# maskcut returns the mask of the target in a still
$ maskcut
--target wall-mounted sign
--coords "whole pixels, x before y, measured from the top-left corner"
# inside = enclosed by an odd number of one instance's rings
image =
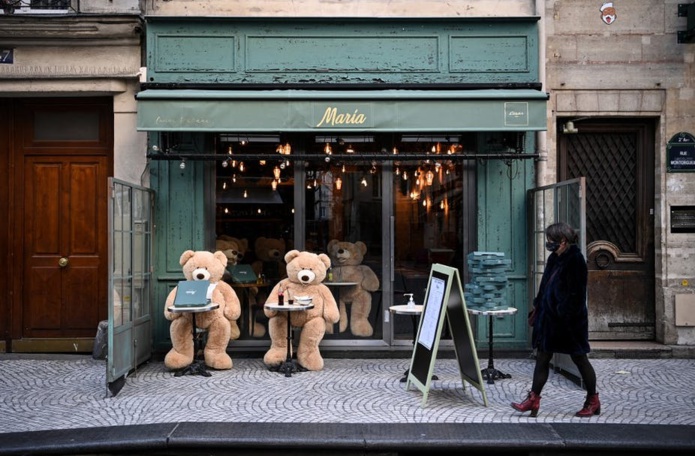
[[[14,54],[14,49],[0,49],[0,64],[13,64]]]
[[[672,137],[667,144],[667,172],[695,172],[695,138],[691,133],[681,132]]]

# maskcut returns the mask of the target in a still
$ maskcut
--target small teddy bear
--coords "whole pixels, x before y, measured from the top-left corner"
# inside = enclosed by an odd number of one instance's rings
[[[281,290],[286,300],[295,296],[306,296],[311,298],[314,308],[304,311],[280,312],[266,308],[264,312],[269,319],[269,331],[271,346],[264,356],[264,363],[270,367],[277,367],[286,359],[287,347],[287,320],[289,316],[292,327],[302,327],[297,350],[297,361],[301,367],[311,371],[323,370],[324,361],[319,350],[319,345],[326,331],[326,326],[338,323],[340,316],[335,299],[327,286],[322,283],[331,264],[328,256],[324,254],[316,254],[304,251],[291,250],[284,257],[287,267],[287,277],[278,283],[271,291],[269,301],[276,302],[276,298]]]
[[[240,263],[248,249],[248,239],[240,239],[227,235],[220,235],[216,241],[216,250],[222,251],[228,259],[228,267]]]
[[[369,337],[373,334],[373,328],[369,320],[372,300],[372,292],[377,291],[380,285],[378,277],[369,266],[361,264],[367,251],[367,245],[360,241],[354,243],[335,240],[330,241],[327,247],[327,251],[332,263],[333,280],[343,282],[356,282],[357,286],[345,287],[341,290],[339,306],[341,315],[339,329],[343,333],[347,328],[348,323],[346,303],[351,303],[351,308],[349,322],[351,333],[356,336]]]
[[[179,262],[182,267],[186,280],[209,280],[213,291],[208,290],[211,302],[218,304],[218,308],[208,311],[196,313],[196,328],[208,330],[207,340],[204,350],[205,365],[215,369],[230,369],[233,365],[232,360],[226,351],[229,341],[238,338],[240,334],[236,321],[241,315],[240,302],[234,290],[222,280],[228,259],[222,251],[211,252],[186,250],[181,256]],[[171,322],[170,329],[172,348],[165,357],[164,363],[167,368],[174,370],[182,369],[193,362],[195,354],[191,313],[170,312],[169,307],[173,306],[177,288],[176,286],[168,295],[164,311],[165,318]]]

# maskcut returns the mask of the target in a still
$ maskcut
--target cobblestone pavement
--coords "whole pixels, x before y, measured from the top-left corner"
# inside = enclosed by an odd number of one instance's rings
[[[412,386],[408,391],[400,380],[410,363],[410,359],[326,359],[324,371],[295,373],[289,378],[267,369],[260,359],[235,359],[233,370],[212,372],[212,377],[192,376],[175,377],[159,361],[145,364],[129,377],[118,395],[110,397],[105,386],[105,361],[83,356],[68,359],[0,359],[0,433],[181,422],[347,423],[595,423],[695,425],[695,359],[592,359],[597,373],[602,415],[587,419],[573,417],[584,401],[585,392],[562,374],[552,373],[544,391],[539,416],[534,419],[511,410],[509,402],[523,398],[529,388],[534,363],[533,359],[502,359],[494,361],[496,368],[513,376],[484,385],[489,404],[485,407],[481,392],[467,384],[464,389],[455,359],[436,359],[434,372],[440,379],[433,381],[424,408],[422,392]]]

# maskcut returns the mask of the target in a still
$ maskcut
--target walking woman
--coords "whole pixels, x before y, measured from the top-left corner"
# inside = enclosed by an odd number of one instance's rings
[[[546,383],[549,375],[550,363],[554,353],[568,354],[578,369],[587,391],[587,396],[583,408],[574,415],[582,418],[600,414],[600,406],[599,397],[596,391],[596,374],[587,356],[590,351],[588,339],[588,320],[586,304],[587,270],[586,261],[577,245],[577,235],[570,225],[561,222],[548,226],[545,231],[547,241],[546,247],[551,253],[548,258],[537,296],[534,300],[535,317],[533,322],[532,345],[537,351],[531,390],[526,399],[519,403],[510,404],[514,409],[521,412],[531,411],[531,417],[536,417],[539,409],[542,390]]]

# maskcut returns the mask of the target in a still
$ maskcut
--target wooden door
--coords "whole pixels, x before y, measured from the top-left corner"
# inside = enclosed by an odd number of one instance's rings
[[[587,259],[589,271],[588,296],[590,338],[595,339],[614,339],[653,340],[655,335],[654,252],[654,125],[651,121],[635,119],[615,120],[596,120],[577,122],[578,133],[560,135],[560,178],[565,179],[586,176],[586,206]]]
[[[112,113],[109,100],[97,99],[19,101],[17,105],[19,134],[15,146],[15,173],[11,182],[16,202],[13,212],[16,223],[14,232],[16,257],[21,258],[21,274],[15,274],[15,288],[13,344],[17,351],[53,351],[45,342],[24,347],[22,341],[37,339],[65,339],[68,347],[78,347],[70,339],[94,337],[99,321],[107,319],[108,253],[107,198],[108,179],[111,167]]]

